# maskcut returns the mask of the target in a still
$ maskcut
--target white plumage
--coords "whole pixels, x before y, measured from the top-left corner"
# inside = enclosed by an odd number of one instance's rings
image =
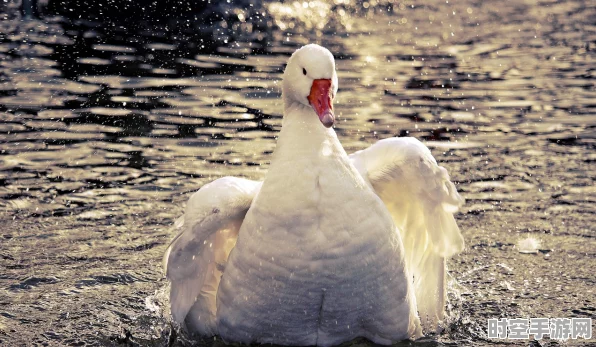
[[[207,184],[190,198],[184,215],[176,224],[179,232],[166,253],[166,274],[171,283],[171,309],[173,320],[202,335],[220,335],[225,341],[329,346],[362,336],[381,344],[420,337],[423,331],[434,331],[443,318],[445,299],[445,259],[463,250],[463,239],[452,215],[463,202],[444,168],[440,167],[425,146],[414,138],[393,138],[380,141],[367,149],[348,156],[330,126],[334,120],[331,103],[337,89],[335,63],[329,51],[317,45],[307,45],[293,54],[284,73],[284,120],[269,171],[263,183],[228,176]]]

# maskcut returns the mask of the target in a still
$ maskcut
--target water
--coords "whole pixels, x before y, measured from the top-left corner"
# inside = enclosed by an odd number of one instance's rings
[[[368,8],[315,1],[306,9],[301,2],[269,3],[248,12],[232,6],[234,15],[212,27],[192,22],[173,25],[130,23],[112,25],[54,17],[22,22],[9,13],[0,21],[0,219],[2,223],[0,254],[0,345],[155,345],[182,344],[186,338],[173,334],[167,319],[167,290],[160,261],[171,235],[169,228],[182,211],[189,194],[214,178],[229,175],[259,179],[264,177],[281,123],[280,79],[287,57],[299,46],[311,42],[323,44],[336,55],[340,88],[335,105],[339,120],[335,129],[348,152],[362,149],[378,139],[394,136],[414,136],[426,142],[439,162],[448,169],[467,203],[458,217],[468,248],[450,262],[452,272],[450,320],[444,333],[419,344],[478,345],[491,344],[486,338],[486,319],[500,317],[596,317],[595,230],[596,93],[594,80],[595,8],[587,1],[527,1],[503,5],[483,1],[452,2],[370,2]],[[541,240],[539,254],[521,254],[516,242],[529,236]],[[362,340],[349,345],[369,345]],[[209,340],[200,344],[222,344]]]

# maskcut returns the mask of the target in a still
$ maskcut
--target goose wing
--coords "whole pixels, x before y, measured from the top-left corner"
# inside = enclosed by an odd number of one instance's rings
[[[216,297],[218,286],[230,253],[236,243],[240,227],[249,208],[262,183],[241,178],[225,177],[205,185],[189,199],[184,215],[178,219],[174,226],[179,232],[171,243],[164,257],[164,267],[171,286],[170,296],[172,317],[178,324],[192,324],[195,331],[207,336],[215,334]]]
[[[390,212],[399,231],[404,245],[406,265],[413,280],[418,312],[424,329],[428,331],[435,331],[443,318],[446,292],[445,282],[446,270],[445,263],[446,259],[462,251],[464,247],[464,241],[453,215],[460,208],[464,201],[458,193],[445,168],[439,166],[428,148],[416,139],[409,138],[391,138],[379,141],[367,149],[355,153],[350,156],[352,162],[382,200]]]

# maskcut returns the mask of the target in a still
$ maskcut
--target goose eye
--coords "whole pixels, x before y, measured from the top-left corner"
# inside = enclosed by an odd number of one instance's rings
[[[303,71],[302,71],[304,75],[307,75],[307,72],[305,68],[303,68]]]

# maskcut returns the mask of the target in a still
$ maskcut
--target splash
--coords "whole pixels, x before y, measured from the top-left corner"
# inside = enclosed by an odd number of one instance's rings
[[[525,239],[519,240],[517,243],[517,248],[520,253],[527,254],[534,254],[538,253],[538,251],[541,245],[541,242],[537,239],[533,237],[528,237]]]

